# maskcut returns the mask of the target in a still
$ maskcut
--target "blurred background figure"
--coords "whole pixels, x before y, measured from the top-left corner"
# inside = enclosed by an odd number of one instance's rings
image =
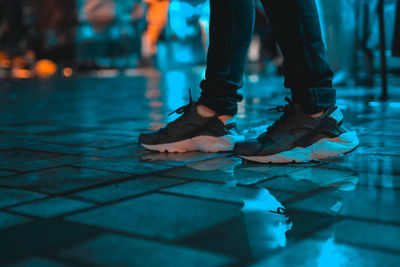
[[[33,77],[46,78],[58,74],[68,77],[73,74],[108,70],[108,75],[139,67],[153,67],[164,70],[203,65],[208,46],[209,1],[205,0],[22,0],[0,0],[0,77],[28,78]],[[336,84],[356,83],[364,85],[373,85],[375,74],[380,71],[379,54],[379,24],[377,8],[379,0],[347,0],[327,1],[317,0],[320,17],[329,60],[336,74],[335,79]],[[252,72],[262,72],[268,75],[282,74],[283,59],[273,33],[260,3],[257,0],[256,19],[253,40],[249,50],[247,71]],[[395,55],[400,55],[400,23],[399,14],[398,0],[384,0],[384,10],[388,63],[389,72],[400,68],[400,64],[389,51],[389,46]]]
[[[170,4],[170,0],[143,0],[146,4],[146,8],[147,12],[146,17],[147,27],[141,38],[141,53],[140,58],[138,62],[138,67],[148,67],[152,65],[152,61],[157,51],[157,43],[163,30],[167,24],[168,10]]]
[[[273,33],[267,17],[266,16],[260,1],[256,0],[256,11],[254,32],[253,39],[250,45],[249,50],[248,59],[249,63],[247,67],[248,71],[264,71],[267,65],[271,65],[275,66],[275,73],[282,76],[283,70],[283,57],[280,50],[276,39]]]
[[[113,0],[85,0],[84,5],[84,11],[87,20],[91,25],[96,32],[100,32],[104,30],[108,26],[114,22],[115,16],[115,4]]]

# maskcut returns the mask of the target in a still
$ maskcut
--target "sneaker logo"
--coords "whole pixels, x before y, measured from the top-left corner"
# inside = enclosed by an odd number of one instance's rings
[[[343,115],[339,108],[337,108],[331,115],[330,113],[330,118],[334,119],[338,124],[342,119],[343,121]]]

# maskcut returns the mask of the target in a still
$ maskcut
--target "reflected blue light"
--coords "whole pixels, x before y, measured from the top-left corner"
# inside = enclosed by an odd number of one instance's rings
[[[370,102],[367,104],[371,107],[377,107],[381,106],[381,103],[379,102]]]
[[[192,18],[198,17],[203,23],[207,21],[206,29],[208,26],[208,19],[209,15],[208,2],[197,5],[193,5],[188,3],[183,2],[179,2],[175,0],[171,2],[169,10],[169,24],[173,33],[180,39],[185,39],[186,37],[193,36],[196,32],[195,25],[192,21],[190,24]]]
[[[292,228],[292,223],[287,223],[287,217],[283,214],[274,213],[280,208],[285,208],[267,189],[263,188],[259,190],[258,194],[253,197],[243,199],[244,205],[242,209],[244,216],[244,222],[245,220],[249,244],[252,249],[253,256],[257,257],[258,254],[262,255],[267,250],[286,246],[286,232]]]
[[[322,244],[320,253],[317,260],[317,266],[320,267],[327,267],[350,266],[349,264],[349,260],[344,253],[343,249],[342,251],[342,246],[339,245],[334,242],[334,237],[332,234],[332,237]]]
[[[179,49],[176,49],[175,57],[177,62],[184,63],[190,63],[194,61],[194,57],[193,50],[190,48],[192,47],[184,46],[179,46]]]
[[[384,106],[387,104],[385,103],[374,101],[370,101],[372,102],[368,102],[368,106],[373,107],[379,107]],[[400,108],[400,102],[392,102],[388,104],[390,106],[388,107],[395,108]]]
[[[169,71],[165,76],[167,86],[165,91],[167,109],[171,111],[176,109],[186,104],[184,98],[188,93],[187,82],[187,78],[185,74],[181,71]],[[169,117],[169,121],[175,120],[179,114],[174,114]]]
[[[172,30],[176,35],[179,39],[183,39],[189,35],[190,35],[191,31],[191,27],[187,24],[187,19],[196,14],[196,8],[195,8],[189,4],[185,3],[180,3],[176,1],[173,1],[170,6],[169,12],[170,14],[170,22],[169,22]]]
[[[393,103],[389,103],[389,107],[396,108],[400,108],[400,102],[391,102]]]
[[[173,1],[170,5],[170,11],[179,11],[181,8],[181,3],[177,1]]]

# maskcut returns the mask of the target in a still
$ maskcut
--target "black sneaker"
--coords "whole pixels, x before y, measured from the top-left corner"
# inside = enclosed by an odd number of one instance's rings
[[[193,102],[190,96],[190,103],[178,109],[170,114],[177,113],[182,115],[174,121],[170,122],[164,127],[157,131],[140,134],[139,139],[140,145],[149,150],[163,152],[183,152],[194,151],[213,152],[232,151],[234,144],[238,141],[243,141],[245,137],[238,133],[235,123],[230,123],[226,125],[218,119],[219,114],[211,117],[203,117],[198,114],[196,110],[196,102]]]
[[[304,113],[299,106],[294,103],[291,99],[285,98],[289,105],[283,106],[278,106],[276,110],[284,113],[272,126],[268,127],[267,131],[254,140],[237,143],[234,148],[235,155],[250,161],[266,163],[273,163],[308,162],[314,160],[324,159],[339,156],[350,152],[357,148],[359,141],[355,131],[350,131],[343,126],[343,116],[339,108],[335,107],[328,108],[322,116],[318,118],[313,118],[308,114]]]

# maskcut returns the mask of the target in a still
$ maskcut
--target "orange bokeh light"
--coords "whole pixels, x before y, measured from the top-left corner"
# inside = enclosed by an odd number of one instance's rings
[[[1,51],[0,52],[0,67],[4,68],[8,68],[11,67],[11,61],[8,56],[8,55]]]
[[[38,77],[41,78],[47,78],[53,75],[57,70],[57,65],[53,62],[49,60],[43,59],[41,60],[39,60],[35,65],[35,71]]]
[[[12,76],[15,78],[30,78],[31,76],[31,72],[30,70],[22,69],[13,69],[12,72]]]
[[[71,68],[67,67],[63,69],[63,75],[66,77],[71,77],[73,73],[73,70]]]

